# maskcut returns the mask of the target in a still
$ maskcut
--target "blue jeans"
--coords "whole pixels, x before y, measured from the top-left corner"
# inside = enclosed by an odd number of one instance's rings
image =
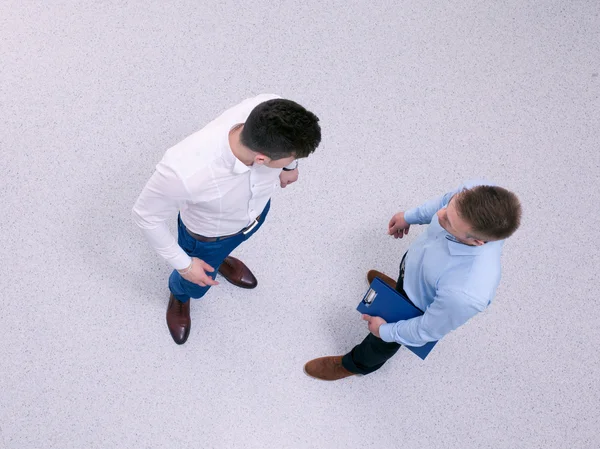
[[[260,215],[259,224],[247,234],[241,233],[232,237],[224,238],[214,242],[202,242],[195,239],[188,233],[185,226],[178,216],[178,242],[182,249],[191,257],[196,257],[202,260],[214,268],[214,272],[206,274],[215,279],[219,267],[227,256],[242,243],[256,233],[263,223],[270,209],[270,200]],[[210,286],[203,287],[199,285],[186,280],[175,270],[171,274],[169,280],[169,289],[176,299],[182,302],[186,302],[193,298],[201,298],[209,290]]]

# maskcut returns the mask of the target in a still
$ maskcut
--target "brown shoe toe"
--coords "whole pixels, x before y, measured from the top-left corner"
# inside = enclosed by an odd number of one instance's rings
[[[388,276],[376,270],[370,270],[367,274],[367,280],[369,284],[370,285],[376,277],[380,279],[385,283],[394,289],[396,288],[396,286],[397,282]]]
[[[243,262],[236,258],[231,256],[228,256],[219,267],[218,272],[228,281],[234,285],[241,288],[252,289],[257,286],[257,279]]]
[[[332,356],[328,357],[323,357],[311,360],[305,364],[304,369],[305,373],[309,376],[320,380],[333,381],[355,375],[355,374],[345,369],[342,365],[342,356]]]
[[[185,343],[188,339],[191,327],[190,306],[190,300],[184,303],[183,303],[178,300],[171,294],[167,310],[166,317],[167,324],[171,335],[175,342],[180,345]]]

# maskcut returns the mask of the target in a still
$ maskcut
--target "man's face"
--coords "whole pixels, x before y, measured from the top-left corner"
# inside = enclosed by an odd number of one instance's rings
[[[460,217],[456,208],[456,194],[450,201],[447,207],[440,209],[437,213],[439,223],[444,229],[462,243],[472,246],[478,246],[482,245],[486,242],[471,235],[472,230],[470,224]]]

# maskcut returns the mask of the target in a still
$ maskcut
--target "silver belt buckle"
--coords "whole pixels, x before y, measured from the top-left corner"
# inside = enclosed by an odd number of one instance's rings
[[[253,223],[242,232],[245,236],[246,235],[252,231],[258,224],[258,219],[255,219]]]

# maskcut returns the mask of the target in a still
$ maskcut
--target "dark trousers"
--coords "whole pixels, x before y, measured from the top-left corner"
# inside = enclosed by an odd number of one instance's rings
[[[236,235],[232,237],[226,237],[214,242],[204,242],[196,240],[188,233],[186,228],[180,218],[178,220],[178,242],[181,247],[189,256],[199,258],[214,268],[213,273],[206,273],[215,280],[219,267],[227,256],[242,243],[248,239],[259,230],[268,214],[270,207],[270,200],[260,216],[259,223],[254,229],[246,234],[242,233]],[[204,296],[210,288],[210,286],[201,286],[186,280],[174,269],[169,278],[169,289],[176,299],[184,303],[188,301],[192,298],[198,299]]]
[[[371,333],[369,333],[367,337],[358,345],[342,358],[342,364],[344,368],[353,373],[366,375],[376,371],[384,365],[386,361],[396,354],[401,345],[394,342],[385,342]],[[403,288],[403,281],[404,273],[402,268],[396,286],[396,290],[404,296],[408,298]]]

